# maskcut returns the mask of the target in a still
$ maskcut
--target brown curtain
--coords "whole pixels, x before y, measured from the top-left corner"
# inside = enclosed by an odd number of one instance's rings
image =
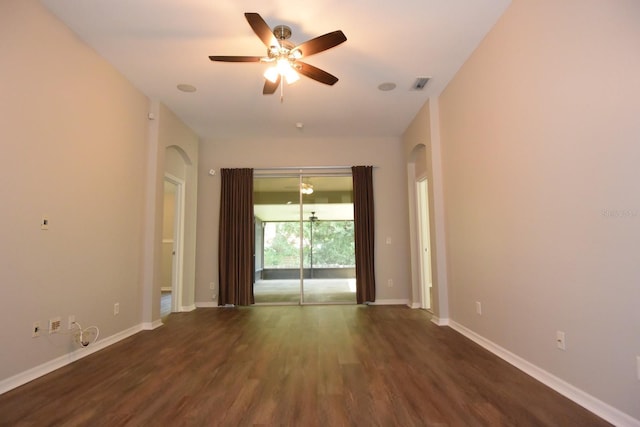
[[[375,279],[374,256],[374,210],[372,166],[352,166],[354,205],[355,252],[356,268],[356,298],[358,304],[375,301]]]
[[[254,258],[253,259],[254,245],[253,187],[253,169],[221,169],[221,190],[219,236],[219,305],[233,304],[238,305],[249,305],[254,303],[253,286]]]

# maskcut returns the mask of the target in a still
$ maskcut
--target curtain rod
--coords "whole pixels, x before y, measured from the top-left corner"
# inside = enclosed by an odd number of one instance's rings
[[[254,171],[260,171],[281,170],[311,170],[334,169],[347,169],[351,170],[352,166],[305,166],[301,167],[283,167],[261,168],[254,168]],[[377,166],[373,166],[373,168],[377,168]]]

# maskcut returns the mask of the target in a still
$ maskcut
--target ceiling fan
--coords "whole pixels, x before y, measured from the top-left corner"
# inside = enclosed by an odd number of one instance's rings
[[[301,59],[337,46],[347,40],[343,32],[339,30],[331,32],[309,40],[296,46],[288,40],[291,35],[291,28],[285,25],[278,25],[272,30],[258,13],[244,13],[245,17],[253,30],[267,47],[267,55],[262,57],[258,56],[208,56],[212,61],[231,62],[264,62],[274,64],[264,72],[265,82],[263,89],[263,94],[273,94],[281,83],[283,77],[289,84],[299,79],[298,73],[324,84],[332,85],[337,82],[338,78],[325,71],[299,60]]]

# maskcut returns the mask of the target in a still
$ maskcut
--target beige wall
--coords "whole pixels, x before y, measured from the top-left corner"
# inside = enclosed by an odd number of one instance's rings
[[[252,141],[204,141],[200,149],[197,262],[196,301],[200,303],[212,303],[209,282],[218,283],[217,249],[220,188],[220,174],[211,177],[208,173],[210,169],[245,167],[259,168],[293,166],[336,166],[369,165],[378,166],[373,172],[375,205],[376,263],[377,300],[402,300],[406,302],[410,299],[410,289],[407,198],[405,188],[406,176],[400,140],[396,138],[319,140],[307,138]],[[394,287],[388,287],[388,279],[393,279]],[[391,237],[391,245],[386,244],[386,237]]]
[[[640,263],[638,258],[640,235],[640,168],[640,2],[633,0],[515,0],[440,97],[440,108],[449,271],[449,287],[452,319],[482,336],[633,417],[640,420],[640,382],[637,377],[636,355],[640,355]],[[556,349],[556,330],[566,332],[566,352]],[[475,301],[482,302],[482,316],[475,313]]]
[[[419,239],[419,225],[416,188],[416,181],[426,178],[428,186],[429,231],[431,256],[432,295],[431,308],[436,323],[446,323],[449,316],[447,282],[446,253],[444,223],[442,184],[442,176],[440,156],[440,139],[438,131],[438,103],[431,100],[422,107],[409,125],[403,135],[403,149],[407,172],[408,202],[410,235],[413,307],[421,306],[422,283],[420,276],[420,263],[421,251]]]
[[[0,3],[0,94],[0,165],[3,181],[0,191],[0,239],[2,246],[0,269],[1,333],[0,376],[2,380],[75,350],[68,335],[60,334],[49,336],[45,330],[39,338],[31,338],[31,324],[38,320],[46,330],[49,317],[61,316],[64,331],[70,313],[84,326],[97,325],[103,338],[141,324],[140,266],[142,251],[142,226],[144,209],[149,101],[106,62],[83,44],[36,1],[4,0]],[[49,215],[49,231],[40,231],[40,219],[43,214]],[[120,303],[120,315],[113,316],[113,305]]]
[[[408,202],[410,234],[411,262],[411,290],[412,306],[416,307],[421,306],[421,300],[422,286],[420,266],[421,248],[416,189],[416,181],[425,177],[432,183],[432,174],[430,166],[431,160],[430,117],[429,103],[427,102],[420,110],[406,129],[402,137],[404,155],[407,171]],[[435,285],[437,287],[437,276],[433,274]],[[432,307],[436,313],[438,308]],[[436,262],[431,262],[434,267]]]
[[[194,309],[196,229],[198,182],[197,174],[199,143],[199,137],[189,128],[170,110],[163,104],[154,101],[151,109],[154,114],[150,154],[152,165],[148,178],[150,187],[154,188],[148,201],[146,229],[146,245],[149,254],[144,267],[144,321],[157,324],[160,318],[160,288],[162,280],[162,235],[164,187],[164,178],[165,172],[184,181],[185,206],[184,217],[184,245],[183,250],[182,293],[178,296],[180,309],[186,311]]]

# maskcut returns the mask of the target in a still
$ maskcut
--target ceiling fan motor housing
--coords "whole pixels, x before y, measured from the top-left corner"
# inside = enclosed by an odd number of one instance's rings
[[[275,37],[279,40],[285,40],[290,38],[292,33],[291,29],[289,26],[283,25],[279,25],[273,28],[273,33]]]

